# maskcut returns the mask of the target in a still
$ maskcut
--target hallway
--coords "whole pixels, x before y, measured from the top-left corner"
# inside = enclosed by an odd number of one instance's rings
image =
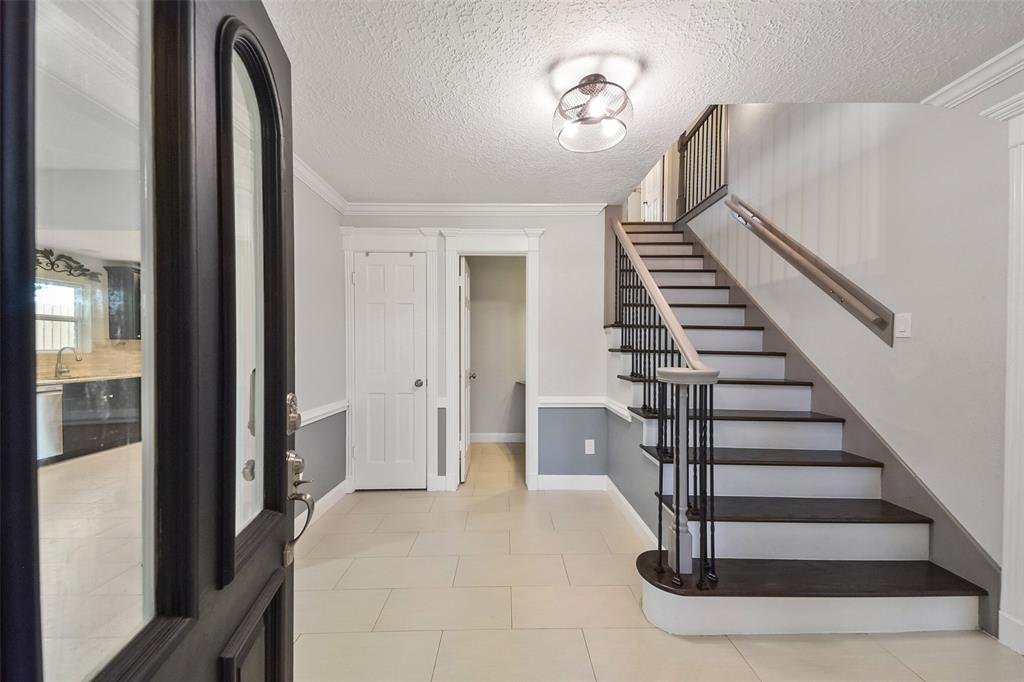
[[[672,637],[650,626],[639,607],[640,582],[633,563],[646,542],[632,528],[611,494],[601,491],[527,491],[524,484],[522,445],[475,443],[468,480],[456,493],[374,492],[349,494],[311,527],[297,548],[295,608],[295,674],[297,682],[393,680],[479,681],[666,680],[1024,680],[1024,660],[982,632],[952,633],[770,637]]]

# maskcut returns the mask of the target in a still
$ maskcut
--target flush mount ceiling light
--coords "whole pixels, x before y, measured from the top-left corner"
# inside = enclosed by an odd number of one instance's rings
[[[610,82],[601,74],[591,74],[580,80],[578,85],[565,92],[560,99],[553,118],[553,130],[560,145],[568,151],[586,153],[607,150],[619,143],[625,136],[632,121],[633,107],[625,89],[616,83]]]

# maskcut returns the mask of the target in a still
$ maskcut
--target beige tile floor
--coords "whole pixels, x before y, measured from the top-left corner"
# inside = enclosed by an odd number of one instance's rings
[[[473,444],[473,463],[466,483],[455,493],[401,492],[357,493],[347,496],[310,529],[297,549],[295,673],[297,682],[430,680],[467,682],[755,680],[808,681],[954,680],[959,681],[1024,680],[1024,659],[981,632],[880,635],[673,637],[651,627],[640,609],[635,557],[644,545],[606,492],[528,492],[524,485],[522,448],[514,445]]]
[[[38,474],[40,538],[40,574],[45,682],[79,682],[90,678],[97,668],[112,658],[143,625],[142,536],[142,489],[141,444],[135,444],[40,467]]]

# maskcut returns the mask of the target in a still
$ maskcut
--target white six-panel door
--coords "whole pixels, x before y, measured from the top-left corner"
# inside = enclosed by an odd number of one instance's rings
[[[354,317],[355,327],[355,398],[353,406],[353,462],[355,486],[359,489],[418,489],[426,487],[427,466],[426,413],[426,301],[425,256],[421,253],[363,253],[355,255]]]

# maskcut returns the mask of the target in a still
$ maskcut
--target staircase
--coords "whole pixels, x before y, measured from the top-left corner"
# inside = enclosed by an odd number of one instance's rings
[[[731,303],[731,292],[688,237],[668,223],[624,223],[625,234],[704,363],[719,371],[708,428],[713,435],[710,511],[695,512],[693,496],[683,511],[692,541],[693,573],[673,571],[665,557],[672,549],[647,551],[636,559],[643,580],[643,608],[649,620],[661,629],[678,634],[857,632],[975,629],[978,625],[978,600],[986,591],[929,561],[931,519],[881,499],[883,464],[843,450],[843,418],[811,411],[813,383],[786,379],[786,353],[763,350],[764,327],[747,325],[745,305]],[[664,439],[666,412],[658,423],[658,385],[651,369],[664,365],[664,342],[649,340],[658,359],[639,368],[632,355],[653,352],[636,340],[656,338],[635,333],[638,328],[659,327],[657,319],[642,317],[610,326],[611,352],[622,358],[617,378],[632,396],[630,410],[644,424],[642,450],[661,476],[657,501],[662,505],[662,536],[669,535],[676,509],[673,494],[677,452]],[[636,280],[618,277],[619,296],[624,310],[636,302]],[[703,463],[697,461],[694,437],[689,438],[686,480],[693,480]],[[710,534],[711,554],[700,552],[701,529]]]

